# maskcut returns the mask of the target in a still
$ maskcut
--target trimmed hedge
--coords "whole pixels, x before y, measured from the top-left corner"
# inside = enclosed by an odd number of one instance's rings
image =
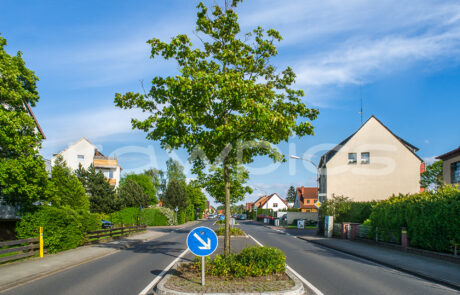
[[[159,207],[148,208],[141,210],[135,207],[129,207],[116,212],[112,213],[111,220],[114,224],[118,225],[127,224],[138,224],[138,217],[141,224],[145,224],[149,226],[159,226],[174,225],[174,217],[172,212],[170,209]]]
[[[20,220],[16,229],[18,239],[37,237],[39,236],[39,226],[43,227],[44,246],[50,254],[60,251],[71,249],[83,244],[85,240],[86,232],[101,228],[101,218],[96,214],[80,211],[78,212],[69,208],[59,208],[47,206],[43,206],[38,208],[35,212],[27,213]]]
[[[239,228],[231,226],[230,229],[230,235],[233,236],[245,236],[245,235],[244,231]],[[224,236],[225,234],[225,227],[220,226],[215,232],[217,236]]]
[[[460,219],[458,215],[460,211],[460,190],[449,186],[446,186],[435,192],[428,192],[412,195],[404,195],[394,196],[387,200],[378,202],[371,214],[369,219],[374,233],[378,227],[379,235],[396,232],[398,232],[397,236],[400,238],[400,227],[407,227],[408,231],[408,236],[411,246],[432,250],[446,252],[451,252],[454,244],[460,244]]]
[[[212,260],[207,257],[206,270],[210,275],[228,278],[230,276],[236,278],[242,278],[251,276],[256,277],[285,272],[285,261],[286,257],[282,251],[273,247],[263,247],[253,246],[245,248],[238,254],[232,253],[228,255],[218,255]],[[201,259],[197,257],[195,260],[195,265],[201,270]]]

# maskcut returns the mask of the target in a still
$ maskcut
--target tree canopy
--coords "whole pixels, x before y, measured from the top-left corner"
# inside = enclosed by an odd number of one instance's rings
[[[129,180],[131,180],[135,182],[140,186],[142,187],[144,194],[145,194],[149,197],[150,201],[149,205],[153,205],[158,203],[157,194],[157,189],[155,186],[154,182],[152,181],[152,177],[146,174],[138,174],[130,173],[132,174],[127,174],[120,182],[120,187],[124,185],[123,184]]]
[[[132,119],[132,127],[145,131],[149,139],[160,141],[162,147],[170,149],[185,148],[192,157],[191,161],[196,165],[206,162],[212,165],[222,165],[225,187],[226,219],[224,249],[227,254],[230,250],[230,166],[253,162],[253,157],[267,155],[276,162],[285,158],[272,146],[286,140],[295,133],[299,137],[313,134],[313,127],[310,121],[317,117],[318,111],[307,107],[302,100],[305,92],[294,88],[295,74],[289,66],[279,73],[274,65],[270,65],[270,59],[277,55],[276,43],[283,39],[276,30],[258,27],[246,34],[242,34],[238,22],[238,16],[235,10],[239,0],[233,0],[229,6],[225,1],[225,7],[214,5],[211,13],[201,1],[197,7],[196,34],[202,43],[200,47],[194,47],[189,37],[184,34],[174,36],[168,44],[154,37],[147,42],[151,47],[151,57],[155,59],[160,56],[167,60],[174,59],[177,63],[179,73],[173,76],[157,76],[152,79],[152,86],[149,92],[144,94],[129,92],[115,95],[115,104],[123,109],[140,108],[150,115],[144,120]]]
[[[66,164],[62,157],[63,156],[58,156],[55,161],[52,171],[52,175],[50,189],[52,195],[51,200],[53,204],[58,207],[69,207],[73,209],[81,209],[87,211],[90,209],[90,204],[88,196],[86,194],[85,189],[77,177]]]
[[[149,196],[145,192],[143,188],[139,183],[132,179],[128,177],[120,186],[118,191],[119,199],[120,204],[121,202],[121,207],[135,207],[139,208],[141,207],[147,208],[151,204],[151,200]]]
[[[439,160],[431,164],[426,167],[426,171],[421,174],[421,179],[420,183],[422,187],[430,189],[430,188],[436,190],[440,188],[443,184],[443,160]]]
[[[286,201],[289,202],[295,202],[296,195],[296,191],[294,187],[295,186],[290,186],[287,193]]]
[[[167,187],[163,201],[164,205],[169,208],[174,209],[177,207],[179,209],[185,209],[188,205],[189,204],[184,183],[179,181],[175,179],[171,179],[168,184]]]
[[[38,150],[41,145],[42,135],[36,131],[36,125],[34,120],[28,112],[26,105],[35,106],[39,99],[36,83],[39,79],[33,72],[27,68],[20,52],[13,56],[9,55],[5,49],[7,44],[6,39],[0,36],[0,165],[0,194],[5,203],[19,207],[23,212],[33,208],[33,203],[37,201],[43,201],[47,199],[48,174],[42,157],[38,154]]]

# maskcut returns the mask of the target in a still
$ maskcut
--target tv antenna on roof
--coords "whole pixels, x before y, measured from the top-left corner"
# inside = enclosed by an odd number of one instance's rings
[[[362,92],[362,87],[360,87],[360,110],[359,114],[360,112],[361,122],[361,126],[363,123],[363,107]]]

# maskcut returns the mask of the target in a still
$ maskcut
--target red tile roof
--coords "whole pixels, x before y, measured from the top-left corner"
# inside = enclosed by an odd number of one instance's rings
[[[306,199],[313,199],[316,201],[318,198],[318,188],[316,187],[305,187],[301,186],[303,187],[297,187],[297,195],[300,197],[299,202],[300,208],[305,209],[316,209],[316,206],[313,204],[307,204],[305,203]]]

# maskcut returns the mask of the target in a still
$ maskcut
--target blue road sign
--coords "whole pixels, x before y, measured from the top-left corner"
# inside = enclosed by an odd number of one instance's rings
[[[206,256],[210,255],[217,249],[218,243],[218,239],[216,233],[212,229],[205,227],[197,227],[190,232],[187,237],[187,245],[190,251],[194,254],[198,256]]]
[[[224,220],[225,218],[224,214],[223,216],[222,214],[220,217],[220,220]]]

